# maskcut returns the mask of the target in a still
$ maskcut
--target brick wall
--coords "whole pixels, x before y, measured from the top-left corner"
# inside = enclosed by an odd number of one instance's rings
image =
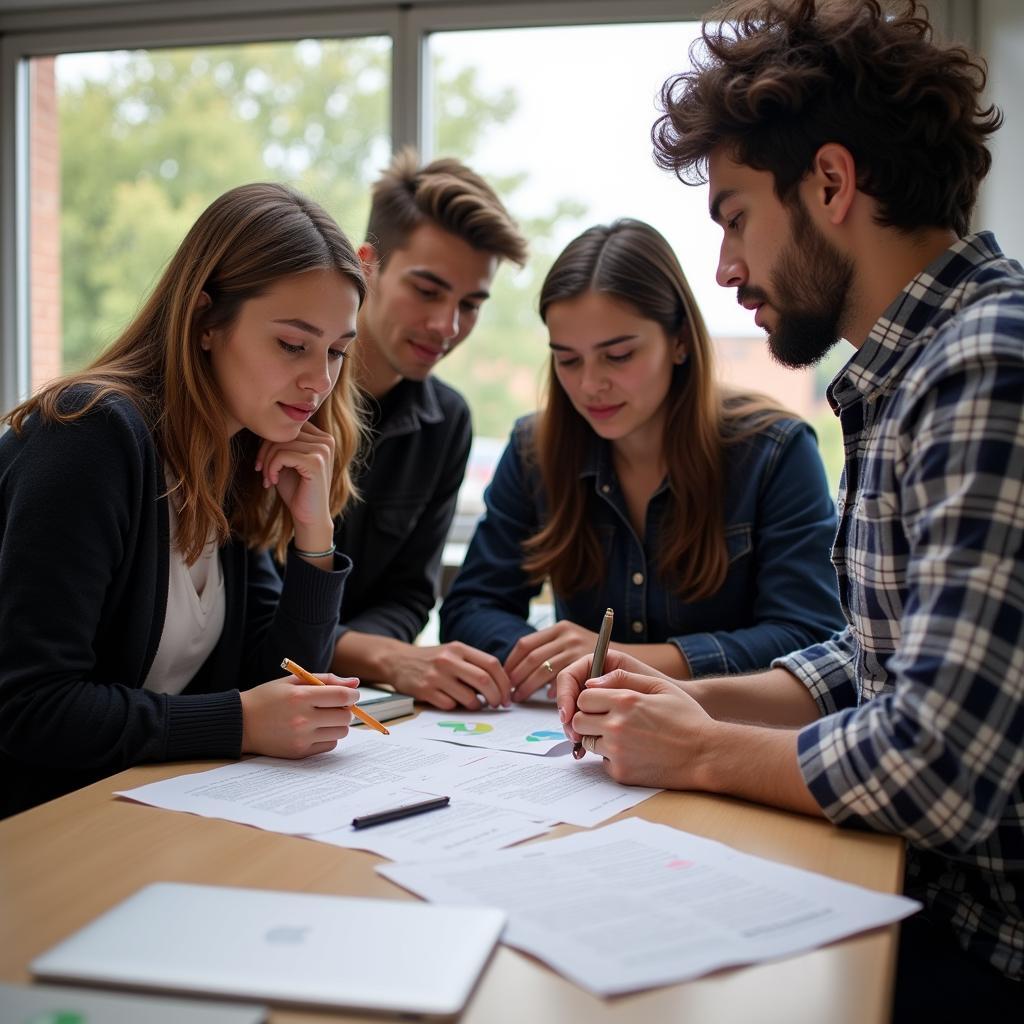
[[[720,379],[738,388],[760,392],[773,397],[788,409],[807,419],[813,419],[820,406],[821,399],[814,394],[814,377],[812,371],[788,369],[773,361],[769,354],[768,346],[763,336],[751,338],[715,338],[715,353]]]
[[[32,59],[30,77],[30,295],[31,385],[33,391],[60,374],[62,365],[60,233],[60,164],[55,57]]]

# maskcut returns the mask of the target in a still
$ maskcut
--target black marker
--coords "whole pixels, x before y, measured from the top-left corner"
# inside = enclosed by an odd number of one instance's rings
[[[369,827],[448,806],[451,798],[447,796],[441,796],[353,818],[351,823],[353,827],[357,829]]]

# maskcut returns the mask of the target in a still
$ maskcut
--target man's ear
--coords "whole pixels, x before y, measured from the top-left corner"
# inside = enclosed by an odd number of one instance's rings
[[[357,252],[363,274],[368,284],[372,284],[379,269],[380,262],[376,247],[371,243],[367,241],[359,246]]]
[[[836,143],[828,143],[819,148],[812,162],[812,169],[801,185],[806,205],[833,225],[840,225],[847,219],[857,193],[856,165],[852,153],[843,145]]]

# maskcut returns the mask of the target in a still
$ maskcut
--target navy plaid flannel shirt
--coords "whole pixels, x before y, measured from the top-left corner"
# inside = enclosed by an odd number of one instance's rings
[[[1024,412],[1024,270],[1003,255],[991,233],[963,237],[909,283],[876,323],[866,342],[831,384],[828,397],[842,424],[846,460],[839,500],[840,524],[833,552],[847,628],[830,640],[775,661],[806,684],[824,716],[799,734],[799,760],[805,782],[831,821],[902,835],[908,840],[907,893],[924,901],[931,921],[951,929],[962,947],[1016,980],[1024,976]]]

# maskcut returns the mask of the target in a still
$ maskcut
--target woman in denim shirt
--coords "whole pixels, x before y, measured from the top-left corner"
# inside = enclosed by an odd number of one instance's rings
[[[605,607],[615,610],[612,643],[675,678],[747,672],[768,666],[773,658],[823,639],[843,625],[829,554],[837,522],[812,429],[761,396],[736,393],[715,383],[710,339],[678,261],[663,236],[642,221],[622,220],[585,231],[556,260],[541,289],[540,311],[550,333],[552,369],[543,410],[518,422],[485,497],[486,510],[440,616],[443,638],[473,645],[502,659],[518,701],[530,698],[573,660],[592,651]],[[529,602],[550,578],[558,622],[539,631],[528,624]]]

